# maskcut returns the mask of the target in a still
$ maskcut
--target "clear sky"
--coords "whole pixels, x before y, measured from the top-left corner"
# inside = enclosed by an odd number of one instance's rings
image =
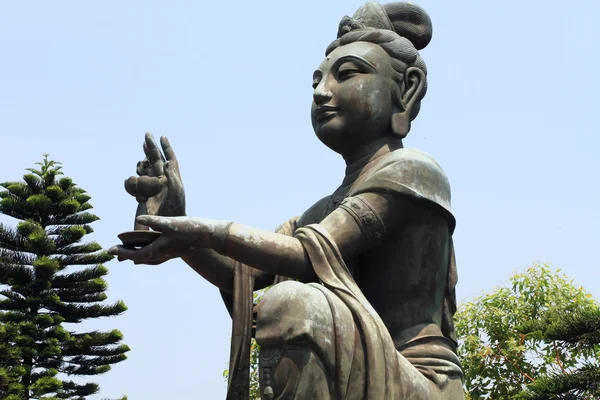
[[[93,224],[93,238],[106,248],[118,242],[116,234],[132,229],[136,203],[123,189],[123,179],[134,174],[145,131],[168,135],[179,159],[187,194],[189,215],[231,220],[270,230],[337,188],[344,174],[344,163],[313,136],[309,115],[313,70],[319,65],[343,15],[354,13],[363,0],[307,0],[295,3],[268,1],[126,1],[5,1],[0,3],[0,115],[1,159],[0,181],[17,180],[46,153],[64,164],[64,172],[89,193],[100,221]],[[455,237],[460,279],[457,293],[461,301],[505,282],[508,276],[538,260],[560,268],[600,299],[600,266],[598,261],[600,213],[598,116],[600,107],[599,3],[591,0],[569,3],[554,0],[513,2],[470,0],[456,2],[425,0],[419,2],[431,15],[435,32],[431,44],[421,52],[429,68],[429,90],[404,146],[422,149],[437,158],[451,180],[457,226]],[[217,291],[178,259],[157,267],[109,262],[109,300],[123,299],[130,309],[121,317],[84,324],[86,329],[121,329],[130,348],[129,359],[98,379],[103,391],[95,399],[127,394],[130,399],[223,399],[226,387],[222,374],[229,356],[230,320]]]

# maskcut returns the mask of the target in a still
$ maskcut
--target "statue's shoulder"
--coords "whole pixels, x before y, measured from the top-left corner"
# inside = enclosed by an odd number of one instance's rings
[[[430,171],[431,174],[436,176],[441,177],[447,181],[446,175],[437,161],[429,154],[421,150],[410,148],[402,148],[391,152],[384,156],[376,168],[380,169],[383,168],[393,166],[397,168],[407,169],[412,169],[417,172],[421,172],[424,169]]]
[[[432,203],[454,221],[451,210],[451,192],[448,178],[442,168],[432,156],[420,150],[407,148],[402,148],[385,155],[369,172],[362,184],[355,189],[354,194],[369,192],[384,192],[408,195],[418,200],[423,200],[430,204]]]

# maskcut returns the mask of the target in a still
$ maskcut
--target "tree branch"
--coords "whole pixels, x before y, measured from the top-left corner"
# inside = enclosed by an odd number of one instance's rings
[[[569,372],[565,369],[561,359],[559,351],[555,341],[552,342],[552,343],[555,351],[557,363],[564,374],[569,374]]]

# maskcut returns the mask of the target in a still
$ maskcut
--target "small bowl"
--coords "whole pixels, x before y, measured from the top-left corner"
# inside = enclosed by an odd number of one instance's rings
[[[136,230],[132,231],[124,232],[118,235],[118,237],[122,242],[124,246],[129,247],[142,247],[146,246],[150,244],[160,237],[162,233],[157,231],[143,230]]]

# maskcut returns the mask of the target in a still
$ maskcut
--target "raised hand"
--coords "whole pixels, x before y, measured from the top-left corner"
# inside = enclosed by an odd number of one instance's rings
[[[135,197],[141,204],[145,204],[147,214],[165,216],[185,216],[185,194],[178,163],[175,153],[166,137],[162,136],[160,140],[162,150],[157,146],[152,134],[146,132],[143,148],[146,157],[138,163],[137,168],[138,177],[132,176],[125,181],[125,187],[128,193]]]

